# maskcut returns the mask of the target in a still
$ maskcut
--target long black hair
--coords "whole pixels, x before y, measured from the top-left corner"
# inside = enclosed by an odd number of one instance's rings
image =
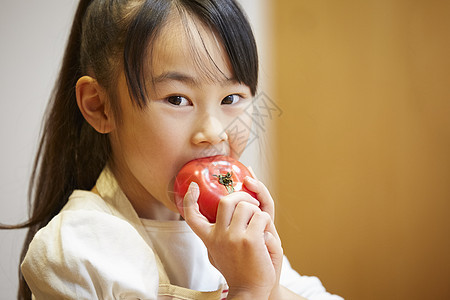
[[[85,75],[93,76],[108,94],[115,117],[120,116],[120,111],[114,102],[119,71],[124,71],[132,101],[142,108],[146,105],[146,91],[143,65],[148,56],[148,51],[170,12],[177,11],[181,17],[186,16],[194,18],[211,28],[222,42],[227,54],[236,80],[248,86],[254,96],[256,92],[258,77],[258,58],[255,40],[250,26],[242,10],[234,0],[81,0],[76,12],[59,75],[47,109],[45,120],[29,186],[29,220],[22,224],[11,226],[2,225],[1,228],[29,228],[24,244],[21,256],[22,261],[36,232],[47,224],[65,205],[71,193],[76,189],[90,190],[94,185],[100,173],[110,158],[111,150],[108,135],[98,133],[86,122],[77,106],[75,87],[79,78]],[[18,299],[31,299],[31,293],[20,271],[20,281]]]

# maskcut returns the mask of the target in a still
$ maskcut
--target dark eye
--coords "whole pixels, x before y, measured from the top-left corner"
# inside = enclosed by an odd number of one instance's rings
[[[177,106],[187,106],[191,104],[191,102],[187,99],[185,97],[179,96],[171,96],[167,98],[167,101],[171,104]]]
[[[241,97],[239,95],[233,94],[234,95],[229,95],[224,98],[221,102],[221,104],[229,105],[234,104],[235,104],[240,101]]]

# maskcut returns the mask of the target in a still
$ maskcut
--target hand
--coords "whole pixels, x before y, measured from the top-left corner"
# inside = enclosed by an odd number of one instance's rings
[[[274,287],[278,285],[279,273],[279,256],[282,261],[282,251],[281,244],[272,219],[273,213],[273,201],[257,182],[252,182],[246,187],[255,189],[262,207],[272,207],[272,215],[266,211],[262,211],[258,206],[260,202],[244,192],[236,192],[223,197],[219,204],[216,223],[212,225],[199,211],[197,201],[199,193],[198,185],[192,182],[184,198],[184,212],[186,221],[196,234],[202,239],[208,250],[210,261],[225,277],[229,286],[229,298],[235,296],[262,299],[267,299]]]
[[[273,198],[267,188],[262,182],[258,180],[256,175],[250,165],[248,168],[253,177],[254,178],[248,177],[245,178],[244,184],[248,189],[256,194],[259,201],[261,210],[268,212],[271,217],[273,222],[275,222],[275,211]]]
[[[256,177],[256,176],[251,168],[249,168],[251,173],[254,178],[248,177],[245,178],[244,183],[247,189],[248,189],[256,194],[259,201],[261,210],[267,212],[271,216],[272,222],[274,222],[275,214],[274,202],[266,186],[260,181]],[[274,295],[278,295],[280,290],[279,281],[280,277],[283,258],[283,250],[281,247],[281,242],[279,236],[266,235],[266,244],[270,253],[273,265],[275,269],[276,273],[276,283],[272,291],[270,299],[277,299],[278,297]],[[268,244],[273,243],[273,246]]]

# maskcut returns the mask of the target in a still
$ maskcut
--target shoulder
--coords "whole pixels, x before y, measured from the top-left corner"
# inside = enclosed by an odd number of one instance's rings
[[[102,203],[101,198],[92,193],[74,193],[66,207],[34,236],[22,265],[22,271],[26,280],[35,295],[41,294],[45,298],[57,297],[70,298],[90,298],[99,291],[104,290],[108,293],[130,291],[150,293],[157,291],[158,281],[158,272],[153,252],[133,226],[126,221],[109,213],[107,204]],[[147,281],[147,285],[143,284],[143,280]]]
[[[75,190],[69,198],[67,203],[62,210],[62,212],[67,211],[83,210],[100,211],[107,213],[111,212],[110,206],[97,194],[93,192],[84,190]]]

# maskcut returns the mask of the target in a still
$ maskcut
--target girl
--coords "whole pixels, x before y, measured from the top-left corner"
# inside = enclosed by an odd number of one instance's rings
[[[226,127],[239,117],[242,132],[251,126],[249,108],[257,87],[258,65],[255,41],[249,25],[238,5],[232,0],[81,0],[77,10],[61,70],[45,125],[33,173],[34,197],[32,216],[23,227],[30,227],[24,246],[20,298],[55,299],[302,299],[342,299],[327,293],[316,278],[301,276],[291,269],[283,253],[280,240],[273,223],[274,207],[271,195],[260,181],[247,177],[244,184],[257,195],[257,200],[243,192],[235,192],[221,199],[216,224],[211,224],[197,211],[198,186],[192,182],[184,200],[185,220],[181,220],[173,198],[173,181],[178,171],[186,162],[199,157],[219,154],[237,157],[242,151],[242,142],[231,139]]]

